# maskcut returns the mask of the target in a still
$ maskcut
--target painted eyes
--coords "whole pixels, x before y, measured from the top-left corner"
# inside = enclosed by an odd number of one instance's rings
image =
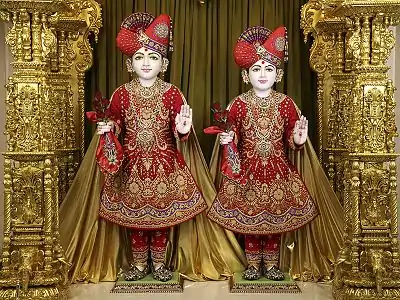
[[[149,58],[150,60],[157,61],[159,60],[159,57],[156,55],[150,55]],[[138,61],[144,59],[144,56],[142,55],[138,55],[134,57],[134,60]]]
[[[258,72],[261,71],[261,68],[259,67],[255,67],[251,70],[254,72]],[[274,70],[274,68],[268,67],[264,70],[267,72],[273,72]]]

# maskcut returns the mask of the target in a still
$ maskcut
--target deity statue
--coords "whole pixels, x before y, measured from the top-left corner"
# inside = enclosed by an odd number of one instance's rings
[[[307,139],[308,120],[300,114],[291,98],[274,90],[273,85],[283,77],[282,65],[287,55],[287,36],[285,27],[279,27],[273,32],[261,26],[250,27],[242,33],[234,47],[234,58],[236,63],[242,70],[243,81],[252,85],[252,89],[240,95],[230,104],[227,119],[229,123],[229,132],[220,133],[220,144],[228,147],[233,144],[234,151],[226,151],[225,164],[231,164],[230,172],[225,172],[216,198],[208,214],[210,219],[231,231],[244,235],[246,256],[248,265],[242,276],[245,280],[258,280],[262,275],[273,281],[284,280],[285,276],[279,267],[281,233],[297,230],[313,220],[318,214],[318,209],[300,175],[286,153],[287,147],[296,151],[302,149]],[[231,158],[238,155],[238,161]]]
[[[205,211],[215,196],[215,190],[192,126],[192,110],[187,104],[181,91],[175,86],[162,80],[158,75],[167,70],[168,63],[167,54],[172,46],[172,28],[170,16],[163,14],[155,18],[147,13],[134,13],[124,20],[116,40],[118,48],[128,57],[127,64],[128,70],[136,75],[134,79],[116,89],[112,96],[102,119],[97,118],[97,136],[93,140],[97,145],[96,155],[90,146],[74,182],[61,208],[61,233],[69,260],[73,262],[72,279],[96,281],[103,278],[107,280],[114,279],[116,267],[122,264],[118,261],[120,244],[131,250],[125,258],[129,263],[129,268],[124,273],[125,280],[134,281],[144,278],[151,272],[155,280],[164,282],[172,279],[174,267],[189,279],[219,279],[236,269],[241,269],[242,261],[240,248],[231,236],[219,226],[208,220]],[[85,174],[81,173],[86,168],[94,171],[93,182],[84,187]],[[125,230],[124,238],[128,237],[128,244],[119,235],[113,224]],[[219,245],[208,239],[205,232],[219,239]],[[75,210],[76,216],[69,215],[71,204]],[[93,166],[93,155],[97,156],[97,168]],[[67,230],[78,222],[78,229]],[[104,245],[104,240],[108,236],[110,245]],[[98,211],[98,216],[93,216],[91,209]],[[102,168],[102,176],[98,175],[98,167]],[[82,210],[78,209],[74,201],[78,202]],[[209,251],[220,252],[213,256]],[[85,232],[84,228],[89,228],[91,232]],[[88,219],[82,220],[87,213]],[[92,243],[83,243],[89,239]],[[87,258],[84,253],[91,253]]]
[[[101,199],[99,215],[106,220],[131,229],[131,241],[132,259],[131,268],[125,275],[126,280],[137,280],[145,277],[149,270],[148,261],[150,252],[152,264],[151,269],[155,280],[166,281],[172,279],[172,272],[165,267],[165,259],[169,228],[189,220],[207,208],[206,204],[184,160],[175,143],[175,139],[186,140],[192,125],[192,110],[185,102],[181,91],[176,87],[161,80],[157,75],[161,72],[165,72],[168,64],[167,55],[169,46],[171,21],[169,15],[161,15],[153,20],[151,16],[143,13],[136,13],[124,20],[117,38],[117,46],[123,53],[132,58],[127,62],[138,78],[120,87],[113,94],[109,108],[112,122],[98,124],[98,134],[103,134],[114,128],[115,132],[123,135],[123,148],[125,160],[117,176],[113,174],[105,174],[105,182]]]

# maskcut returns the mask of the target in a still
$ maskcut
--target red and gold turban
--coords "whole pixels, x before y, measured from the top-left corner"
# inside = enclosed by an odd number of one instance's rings
[[[248,69],[259,60],[264,59],[279,68],[283,60],[287,61],[287,35],[285,27],[280,27],[273,31],[261,26],[255,26],[247,29],[241,34],[234,48],[234,58],[237,65],[243,69]]]
[[[140,13],[134,13],[125,19],[122,24],[120,31],[116,39],[117,46],[121,52],[131,57],[141,48],[144,47],[148,48],[158,53],[164,57],[167,57],[168,51],[172,51],[172,22],[170,16],[166,14],[162,14],[156,18],[150,14],[138,12]]]

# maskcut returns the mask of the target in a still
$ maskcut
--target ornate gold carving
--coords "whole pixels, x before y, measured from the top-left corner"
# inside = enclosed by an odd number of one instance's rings
[[[34,1],[20,0],[0,0],[1,19],[13,22],[5,39],[13,56],[12,64],[14,72],[7,83],[6,118],[7,151],[5,155],[4,183],[5,189],[4,200],[4,241],[0,274],[0,299],[66,299],[68,283],[67,277],[69,265],[64,259],[63,250],[59,243],[58,220],[58,208],[72,181],[84,148],[83,124],[84,116],[84,73],[92,64],[91,48],[88,39],[92,31],[97,36],[101,23],[101,12],[99,4],[94,0],[38,0]]]
[[[386,91],[386,96],[385,94],[387,108],[386,111],[385,126],[387,151],[390,153],[394,153],[395,149],[395,139],[398,135],[397,133],[396,118],[395,113],[396,101],[394,97],[394,93],[395,89],[391,80],[388,80],[385,91]]]
[[[323,156],[323,105],[324,83],[326,72],[331,69],[336,58],[335,47],[338,37],[340,41],[342,23],[334,21],[330,23],[331,30],[325,31],[319,26],[325,18],[325,15],[331,10],[330,6],[326,5],[326,1],[313,0],[302,7],[301,14],[302,17],[300,26],[304,30],[305,42],[310,33],[314,38],[310,53],[310,64],[314,71],[317,72],[317,109],[318,153],[321,160]],[[339,30],[339,34],[337,34],[337,30]]]
[[[384,96],[383,91],[377,87],[373,87],[368,90],[368,87],[365,87],[366,93],[364,98],[363,121],[364,119],[363,125],[365,134],[364,137],[364,149],[368,149],[372,152],[381,152],[385,150],[386,146],[385,122],[386,118],[386,102]]]
[[[357,19],[354,20],[346,19],[348,28],[346,35],[346,42],[347,48],[346,46],[345,61],[345,70],[348,71],[354,70],[355,68],[359,66],[361,57],[360,55],[361,41],[361,28],[359,20]]]
[[[41,199],[43,180],[43,174],[41,169],[29,166],[16,170],[13,181],[13,187],[14,195],[16,200],[13,209],[13,221],[17,224],[42,224],[42,210]]]
[[[365,227],[383,227],[387,228],[389,224],[389,210],[388,203],[389,189],[387,172],[371,167],[371,168],[364,170],[362,174],[362,180],[363,182],[361,192],[361,225]]]
[[[310,65],[318,74],[319,81],[329,75],[333,82],[327,111],[321,111],[323,119],[328,119],[326,139],[321,142],[325,147],[326,165],[330,182],[343,203],[345,215],[345,238],[344,247],[336,260],[333,294],[335,299],[400,299],[400,281],[396,181],[397,174],[395,160],[398,156],[394,151],[396,134],[394,88],[387,75],[389,67],[385,65],[395,41],[390,26],[400,23],[400,1],[379,0],[375,1],[359,0],[310,0],[302,9],[302,25],[305,35],[312,34],[314,38],[313,50],[310,55]],[[324,58],[327,43],[334,57],[331,63]],[[324,42],[323,36],[330,41]]]

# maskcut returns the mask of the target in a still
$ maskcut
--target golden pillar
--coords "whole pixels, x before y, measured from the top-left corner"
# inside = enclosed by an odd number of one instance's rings
[[[396,180],[397,174],[395,161],[398,155],[394,153],[396,133],[394,87],[387,74],[389,68],[386,63],[391,51],[395,44],[395,39],[390,27],[399,24],[400,8],[400,0],[310,0],[302,9],[302,27],[306,35],[312,33],[314,40],[310,56],[310,65],[318,74],[319,151],[332,185],[343,203],[345,214],[345,243],[336,263],[333,293],[335,299],[400,299],[400,274],[398,234]]]
[[[12,68],[14,73],[7,82],[6,113],[6,123],[7,151],[4,155],[4,239],[0,275],[0,299],[59,299],[66,298],[68,283],[68,265],[65,260],[59,241],[58,207],[72,181],[84,148],[84,86],[85,72],[92,64],[91,36],[95,39],[101,24],[101,8],[95,0],[0,0],[0,17],[11,24],[6,40],[13,57]]]

